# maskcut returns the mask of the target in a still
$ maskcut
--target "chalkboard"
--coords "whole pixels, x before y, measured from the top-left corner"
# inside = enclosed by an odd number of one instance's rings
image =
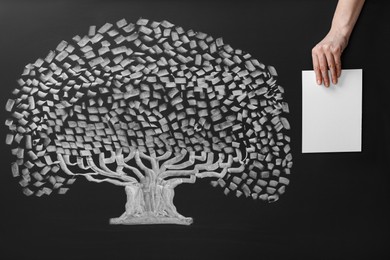
[[[153,226],[108,226],[107,218],[121,215],[125,201],[123,190],[108,184],[94,184],[80,178],[65,196],[56,195],[39,198],[25,197],[11,173],[12,157],[8,146],[2,141],[1,158],[3,170],[0,176],[1,207],[0,254],[2,259],[222,259],[246,259],[250,257],[262,259],[303,258],[319,259],[356,258],[375,258],[389,256],[385,240],[389,231],[389,189],[388,162],[390,158],[389,89],[387,82],[390,38],[389,2],[383,1],[367,1],[343,56],[343,68],[363,68],[363,144],[361,153],[301,154],[302,93],[301,88],[301,71],[311,69],[311,48],[327,33],[337,1],[289,1],[285,0],[241,1],[69,1],[63,0],[9,1],[0,2],[0,36],[1,122],[5,122],[7,115],[4,108],[25,65],[43,57],[63,40],[71,40],[73,36],[86,34],[90,25],[102,26],[106,22],[113,23],[123,18],[134,23],[141,17],[157,21],[167,20],[184,28],[204,32],[215,37],[221,37],[233,47],[244,50],[260,61],[277,69],[279,84],[285,88],[284,98],[290,105],[289,121],[291,125],[290,135],[294,161],[290,185],[279,201],[270,204],[223,194],[222,190],[211,187],[206,179],[191,185],[181,185],[176,192],[175,203],[183,215],[193,217],[195,222],[190,226],[163,225]],[[2,140],[6,138],[7,129],[4,125],[0,128]]]

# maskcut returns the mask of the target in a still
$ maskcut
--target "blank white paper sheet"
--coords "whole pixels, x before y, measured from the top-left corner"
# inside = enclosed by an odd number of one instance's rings
[[[332,85],[328,88],[316,84],[315,75],[314,71],[302,71],[302,92],[303,96],[302,113],[302,153],[309,153],[348,152],[360,152],[362,148],[361,146],[362,132],[362,69],[352,69],[350,70],[342,70],[341,77],[336,85]]]

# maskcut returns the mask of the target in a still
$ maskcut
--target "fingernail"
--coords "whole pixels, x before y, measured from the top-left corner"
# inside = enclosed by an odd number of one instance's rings
[[[321,81],[319,80],[317,80],[317,84],[320,85],[321,85]]]

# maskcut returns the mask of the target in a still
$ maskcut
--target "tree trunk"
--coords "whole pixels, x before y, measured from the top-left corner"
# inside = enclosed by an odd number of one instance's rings
[[[125,189],[127,198],[126,211],[119,217],[110,219],[110,224],[138,225],[143,224],[169,224],[190,225],[192,222],[192,218],[185,217],[178,213],[173,203],[174,193],[174,189],[166,184],[158,184],[154,183],[142,184],[138,186],[126,186]]]

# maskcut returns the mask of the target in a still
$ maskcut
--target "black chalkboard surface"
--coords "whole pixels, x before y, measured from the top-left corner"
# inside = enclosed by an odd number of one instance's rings
[[[385,1],[367,1],[350,40],[350,44],[343,54],[343,68],[363,68],[363,149],[361,153],[301,154],[301,116],[302,112],[301,71],[311,69],[311,48],[327,33],[337,1],[289,1],[285,0],[269,1],[69,1],[62,0],[10,1],[2,0],[0,4],[0,36],[1,122],[5,122],[8,115],[4,108],[14,89],[25,65],[45,56],[63,40],[71,41],[73,36],[87,34],[90,25],[102,26],[106,22],[113,23],[123,18],[134,23],[141,17],[156,21],[167,20],[186,29],[204,32],[215,37],[221,37],[232,46],[246,51],[263,63],[274,66],[278,73],[278,83],[285,88],[284,98],[290,105],[291,144],[294,158],[290,185],[279,201],[270,204],[223,194],[222,190],[211,187],[208,180],[201,180],[192,185],[181,185],[176,189],[175,204],[184,216],[193,216],[195,222],[190,226],[163,225],[131,226],[109,226],[107,219],[121,215],[126,198],[122,190],[109,184],[95,184],[80,178],[66,195],[53,195],[40,198],[24,196],[11,171],[12,158],[9,147],[2,141],[1,160],[3,169],[0,175],[1,209],[0,235],[1,259],[243,259],[251,258],[262,259],[351,259],[383,258],[389,257],[386,240],[389,230],[388,170],[387,163],[390,159],[389,90],[387,81],[390,37],[389,3]],[[6,139],[7,129],[2,123],[0,140]]]

